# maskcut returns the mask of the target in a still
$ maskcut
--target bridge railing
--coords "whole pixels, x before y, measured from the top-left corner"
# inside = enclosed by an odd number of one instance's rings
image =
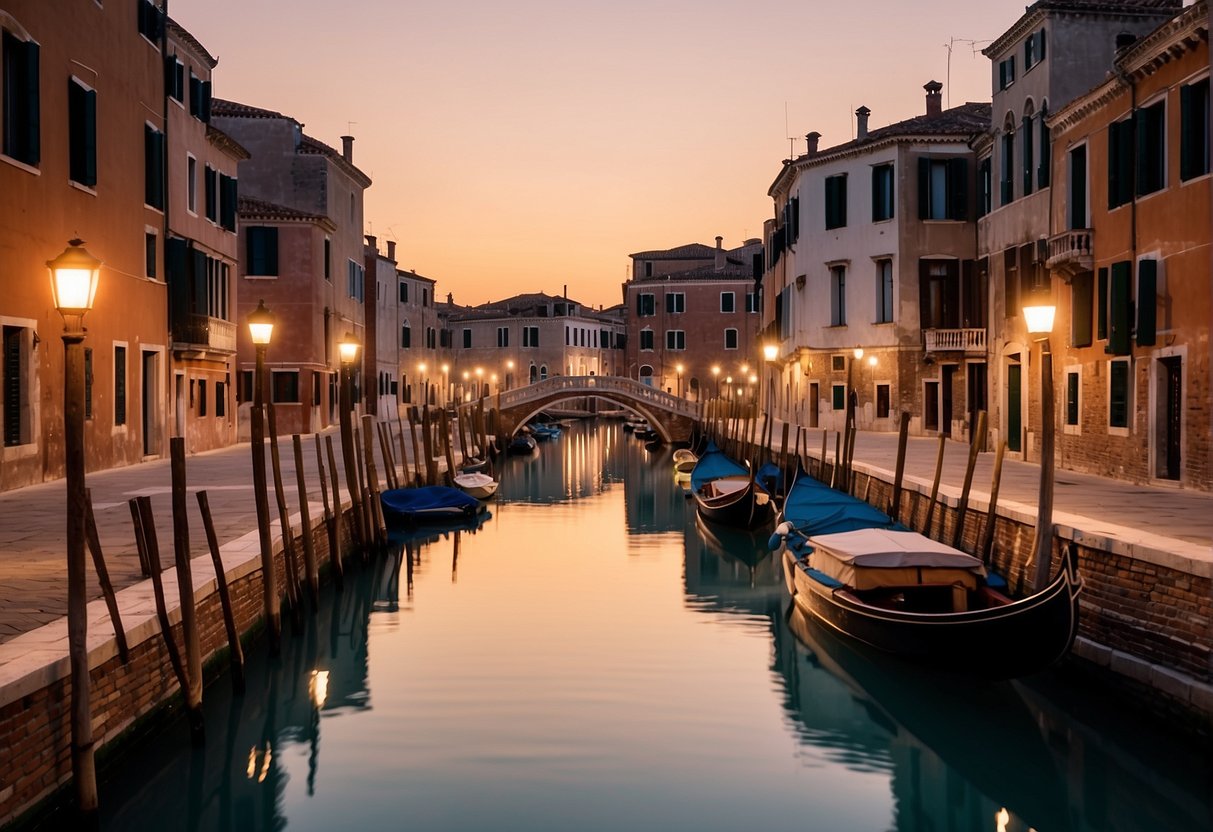
[[[628,378],[615,376],[556,376],[499,394],[500,408],[504,409],[522,405],[558,393],[565,393],[571,396],[592,396],[608,392],[632,399],[675,414],[693,419],[698,418],[699,404]]]

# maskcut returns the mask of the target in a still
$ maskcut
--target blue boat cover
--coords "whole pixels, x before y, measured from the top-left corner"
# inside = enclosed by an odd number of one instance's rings
[[[473,516],[486,509],[482,503],[459,489],[443,486],[430,486],[414,488],[388,489],[380,495],[386,517],[393,517],[414,522]]]
[[[771,495],[781,494],[783,490],[783,473],[779,466],[772,462],[767,462],[758,468],[755,478],[758,485]]]
[[[905,529],[899,523],[895,523],[886,513],[857,498],[836,490],[800,471],[785,501],[783,509],[783,521],[789,523],[796,534],[796,541],[789,537],[788,544],[803,543],[807,537],[826,534],[874,528]]]
[[[692,490],[697,492],[707,482],[724,477],[740,475],[749,476],[749,469],[729,457],[710,440],[692,472],[691,481]]]

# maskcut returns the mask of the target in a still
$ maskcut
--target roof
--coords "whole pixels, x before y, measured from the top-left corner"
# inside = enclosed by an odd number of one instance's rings
[[[550,295],[543,292],[525,293],[473,307],[448,306],[450,316],[453,321],[481,320],[520,317],[579,318],[597,320],[602,320],[613,317],[605,312],[599,312],[571,298]],[[537,309],[555,303],[567,303],[579,307],[580,311],[575,315],[536,315]]]
[[[325,216],[307,213],[291,208],[262,200],[239,196],[237,209],[241,219],[255,219],[284,222],[315,222],[331,228],[335,227],[331,221]]]
[[[397,277],[402,278],[407,278],[426,282],[432,284],[436,284],[436,279],[429,278],[418,274],[414,271],[408,271],[397,269]]]
[[[740,280],[752,281],[754,277],[752,265],[744,265],[732,261],[722,269],[717,269],[712,265],[706,265],[670,274],[645,277],[633,277],[629,284],[648,284],[685,281],[709,281],[714,280],[734,282]]]
[[[290,117],[278,112],[220,98],[213,98],[211,107],[212,116],[220,116],[238,118],[249,118],[278,119],[290,121],[302,127],[302,123]]]
[[[1107,16],[1154,16],[1178,12],[1182,6],[1182,0],[1040,0],[1026,7],[1024,14],[1006,31],[982,50],[983,55],[990,57],[998,55],[1009,45],[1018,41],[1044,17],[1050,12]]]
[[[212,70],[217,64],[219,60],[210,54],[208,50],[187,30],[171,17],[168,17],[168,25],[171,36],[179,40],[185,44],[207,63]]]
[[[628,257],[637,258],[643,258],[649,260],[676,260],[710,258],[715,256],[716,248],[699,243],[689,243],[672,249],[647,251],[632,254]]]

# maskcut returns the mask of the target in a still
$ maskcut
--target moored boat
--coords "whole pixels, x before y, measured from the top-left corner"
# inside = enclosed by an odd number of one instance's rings
[[[523,433],[517,433],[510,441],[507,447],[507,453],[515,455],[519,455],[533,453],[536,449],[537,445],[535,441],[530,435]]]
[[[707,520],[741,528],[753,528],[769,521],[773,515],[773,507],[769,495],[758,487],[749,468],[731,459],[713,443],[709,443],[692,471],[691,488],[699,514]]]
[[[676,481],[681,483],[689,482],[693,471],[698,462],[698,456],[692,451],[685,448],[674,450],[673,457],[673,464]]]
[[[486,510],[484,504],[459,489],[445,486],[426,486],[426,487],[390,489],[381,493],[380,498],[385,520],[389,526],[407,526],[425,523],[438,523],[475,517]]]
[[[456,486],[469,495],[479,500],[486,500],[492,498],[495,494],[499,485],[498,481],[487,474],[474,472],[456,475],[453,479]]]

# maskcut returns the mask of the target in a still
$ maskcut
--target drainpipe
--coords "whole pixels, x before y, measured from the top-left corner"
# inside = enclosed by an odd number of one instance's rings
[[[165,82],[164,60],[168,54],[167,50],[168,44],[167,32],[169,23],[169,0],[162,0],[163,22],[161,36],[161,63],[158,74],[160,79],[164,143],[164,150],[162,164],[162,174],[164,185],[163,225],[160,250],[163,267],[160,271],[165,283],[165,307],[169,349],[166,353],[162,375],[164,393],[161,400],[162,412],[167,412],[168,396],[172,386],[171,352],[172,336],[171,293],[167,288],[166,257],[170,223],[171,190],[169,139],[169,114],[168,93]],[[164,453],[164,441],[162,437],[160,453]]]

